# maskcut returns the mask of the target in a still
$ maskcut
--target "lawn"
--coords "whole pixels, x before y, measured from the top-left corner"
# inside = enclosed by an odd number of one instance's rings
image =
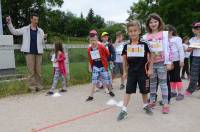
[[[68,86],[80,84],[87,83],[89,82],[91,77],[89,72],[88,71],[88,64],[87,53],[87,49],[69,49],[69,57],[70,65],[69,63],[70,75],[70,81],[68,78]],[[21,94],[27,93],[31,92],[28,89],[28,84],[27,80],[23,81],[16,81],[4,82],[0,82],[0,98],[5,96]],[[53,69],[50,60],[51,51],[47,50],[43,55],[42,74],[43,80],[43,84],[45,88],[45,89],[49,89],[51,87],[53,75]],[[20,52],[19,51],[15,51],[16,68],[16,72],[17,74],[21,74],[26,77],[28,76],[24,55]],[[58,87],[62,87],[60,81]]]
[[[86,62],[80,62],[78,63],[70,63],[70,80],[66,81],[68,82],[68,86],[80,84],[86,83],[90,82],[90,78],[91,78],[90,74],[88,71],[88,63]],[[23,94],[31,92],[28,89],[28,83],[25,79],[25,81],[19,81],[1,82],[0,85],[0,98],[11,95]],[[53,69],[51,64],[47,64],[42,66],[42,70],[43,84],[45,89],[49,89],[51,87],[53,75]],[[19,66],[21,67],[17,67],[16,70],[17,74],[22,74],[27,77],[27,70],[26,66]],[[60,81],[58,87],[62,87]]]

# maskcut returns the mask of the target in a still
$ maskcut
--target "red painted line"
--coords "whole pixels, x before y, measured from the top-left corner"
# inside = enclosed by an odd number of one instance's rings
[[[114,108],[114,106],[113,106],[111,107],[110,107],[98,110],[94,112],[89,113],[75,117],[67,120],[56,123],[45,127],[34,130],[31,131],[34,132],[40,132],[48,129],[58,127],[56,126],[64,125],[65,123],[65,125],[75,121],[79,120],[92,116],[96,115],[96,114],[110,110]]]

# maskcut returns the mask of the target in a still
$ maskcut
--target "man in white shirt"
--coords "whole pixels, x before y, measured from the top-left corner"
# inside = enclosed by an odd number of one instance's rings
[[[36,89],[34,90],[38,91],[43,88],[41,78],[41,71],[42,57],[43,51],[44,37],[44,33],[42,29],[38,27],[38,24],[39,18],[37,14],[33,14],[30,19],[31,23],[30,25],[22,27],[22,28],[17,29],[16,30],[12,24],[11,18],[9,15],[6,19],[7,24],[10,31],[13,35],[21,36],[21,35],[23,36],[23,40],[21,50],[25,55],[28,71],[30,75],[29,80],[29,85],[30,90]]]

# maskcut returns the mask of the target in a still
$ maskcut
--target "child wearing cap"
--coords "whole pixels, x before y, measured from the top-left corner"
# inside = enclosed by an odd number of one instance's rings
[[[109,80],[111,86],[112,88],[112,73],[114,65],[114,62],[116,58],[115,51],[114,47],[113,47],[112,43],[109,42],[109,34],[107,32],[103,32],[101,36],[102,42],[107,49],[108,49],[110,54],[108,58],[108,66]]]
[[[89,70],[91,73],[92,71],[92,87],[90,96],[85,100],[88,101],[92,101],[93,99],[93,95],[95,91],[95,88],[97,84],[100,77],[101,75],[104,84],[106,88],[107,87],[108,88],[110,96],[113,97],[115,96],[111,89],[110,85],[109,85],[110,83],[108,71],[108,63],[107,59],[109,56],[110,55],[108,50],[101,44],[99,43],[97,35],[93,34],[93,36],[91,33],[89,38],[91,46],[88,47],[88,55],[90,63]]]
[[[189,45],[188,51],[192,51],[192,57],[193,55],[192,59],[191,72],[191,77],[189,85],[186,91],[185,92],[185,96],[189,96],[190,95],[196,90],[197,84],[199,78],[200,70],[200,22],[196,22],[198,23],[193,24],[193,29],[195,29],[195,34],[196,36],[191,38],[189,42],[190,42],[190,47]]]
[[[121,56],[124,45],[124,40],[123,42],[124,37],[122,32],[120,31],[119,30],[116,34],[116,40],[114,46],[116,53],[116,58],[114,63],[114,67],[113,71],[115,76],[120,73],[121,79],[121,83],[120,88],[121,90],[125,88],[124,81],[125,81],[123,77],[122,78],[123,74],[123,69],[122,56]]]
[[[139,85],[140,93],[142,94],[143,104],[143,108],[146,113],[146,114],[151,115],[153,114],[151,110],[148,105],[148,96],[150,85],[150,81],[149,76],[152,75],[152,58],[153,58],[148,42],[144,40],[139,37],[140,33],[141,33],[140,24],[137,20],[136,20],[127,24],[128,33],[130,38],[130,41],[126,42],[123,49],[122,53],[123,59],[123,77],[125,78],[127,74],[127,78],[126,93],[124,97],[124,103],[122,108],[117,118],[118,121],[125,119],[127,116],[127,107],[130,101],[131,95],[132,94],[136,93],[137,85]],[[128,69],[128,73],[127,73],[127,69]]]

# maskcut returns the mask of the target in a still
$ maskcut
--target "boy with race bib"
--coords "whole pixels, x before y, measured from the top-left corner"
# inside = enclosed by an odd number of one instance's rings
[[[149,77],[152,73],[152,57],[150,48],[148,45],[147,41],[142,40],[139,36],[141,32],[140,26],[139,22],[135,20],[127,24],[128,33],[130,38],[130,41],[126,42],[123,49],[122,53],[123,59],[123,73],[124,73],[123,77],[126,78],[126,72],[127,74],[127,80],[126,93],[124,97],[124,103],[122,109],[119,114],[117,118],[118,121],[122,120],[127,117],[127,107],[130,101],[131,95],[132,94],[136,93],[137,85],[139,85],[140,93],[142,94],[143,104],[143,108],[145,112],[149,115],[153,114],[151,110],[148,105],[148,96],[150,85],[150,81]],[[128,74],[127,71],[127,67],[128,69]]]
[[[89,38],[91,46],[89,46],[88,51],[88,55],[90,63],[89,70],[91,73],[92,71],[92,87],[90,96],[88,97],[86,101],[92,101],[93,99],[93,95],[95,92],[96,84],[97,84],[100,77],[102,77],[103,83],[108,89],[109,90],[109,94],[112,98],[113,97],[115,96],[113,92],[111,90],[110,82],[109,78],[108,69],[108,61],[107,59],[109,56],[110,55],[108,50],[101,44],[98,41],[98,36],[95,34],[90,34]]]

